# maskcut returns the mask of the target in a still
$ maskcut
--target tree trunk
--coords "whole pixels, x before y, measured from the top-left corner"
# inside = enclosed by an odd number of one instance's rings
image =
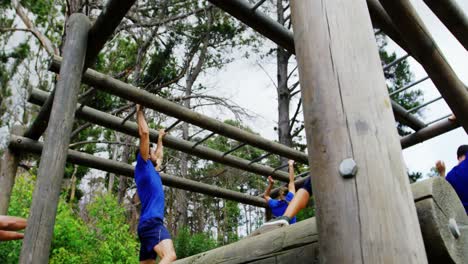
[[[290,55],[286,50],[279,46],[277,46],[277,85],[278,107],[278,138],[279,142],[287,146],[292,147],[292,138],[290,132],[290,127],[294,124],[290,124],[290,116],[289,112],[290,104],[290,93],[288,87],[288,63]],[[277,21],[282,25],[284,25],[285,21],[284,15],[283,0],[277,0]],[[281,157],[281,165],[286,164],[288,160],[287,158]],[[287,171],[287,168],[283,168],[282,170]]]
[[[123,137],[123,141],[125,144],[123,148],[121,160],[124,163],[128,163],[129,161],[130,156],[133,155],[132,148],[128,145],[132,142],[133,138],[131,136],[125,135]],[[120,175],[119,178],[118,196],[118,200],[119,204],[122,204],[123,200],[124,200],[127,189],[127,177]]]
[[[109,175],[108,188],[108,193],[112,193],[114,184],[115,178],[116,175],[114,173],[110,173]],[[117,144],[116,143],[113,147],[112,158],[110,159],[114,160],[117,160],[119,155],[120,146]],[[114,132],[115,136],[115,140],[116,142],[120,142],[120,139],[119,132]]]
[[[76,185],[76,181],[77,179],[76,174],[78,169],[78,165],[74,165],[74,170],[71,179],[70,183],[71,189],[71,191],[69,200],[70,204],[73,203],[74,197],[75,199]]]

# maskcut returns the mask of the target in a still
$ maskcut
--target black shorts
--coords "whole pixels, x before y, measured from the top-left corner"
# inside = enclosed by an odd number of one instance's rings
[[[311,196],[312,194],[311,179],[310,175],[306,180],[301,188],[306,190],[309,194]]]
[[[158,218],[152,218],[145,221],[138,226],[138,236],[141,244],[140,251],[140,258],[139,256],[140,261],[151,259],[156,259],[157,255],[154,248],[157,245],[163,240],[168,239],[172,239],[168,231],[164,226],[162,220]]]

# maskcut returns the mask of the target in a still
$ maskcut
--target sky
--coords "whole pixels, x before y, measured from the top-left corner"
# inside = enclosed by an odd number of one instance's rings
[[[274,140],[278,138],[275,129],[277,117],[277,98],[276,91],[270,78],[276,79],[276,70],[274,58],[263,59],[253,56],[247,59],[238,59],[220,72],[211,75],[205,76],[217,89],[212,89],[211,93],[228,97],[233,101],[252,112],[256,117],[245,122],[264,137]],[[403,150],[404,160],[409,171],[422,172],[425,176],[434,165],[437,160],[444,160],[448,170],[457,164],[456,155],[456,150],[459,145],[468,143],[468,136],[461,127],[448,133]],[[458,42],[424,3],[420,0],[411,0],[413,4],[441,50],[460,79],[466,84],[468,83],[468,53]],[[440,100],[424,108],[420,117],[426,123],[451,113],[445,102]],[[424,102],[434,99],[440,95],[431,81],[427,80],[413,88],[424,90]],[[426,76],[425,71],[413,58],[408,58],[415,81]],[[398,57],[405,55],[404,51],[391,41],[388,47],[389,51],[395,51]],[[468,1],[456,0],[463,10],[468,14]],[[295,109],[295,103],[291,108],[292,113]],[[272,43],[266,43],[266,45],[273,47]]]

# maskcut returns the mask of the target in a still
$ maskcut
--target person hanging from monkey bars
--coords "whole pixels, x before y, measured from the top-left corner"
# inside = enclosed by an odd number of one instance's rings
[[[274,217],[281,217],[287,209],[288,205],[293,199],[295,194],[294,173],[294,163],[293,159],[288,161],[289,173],[289,180],[288,187],[281,187],[279,193],[278,198],[276,199],[271,198],[270,195],[271,190],[274,184],[274,180],[270,175],[268,178],[269,184],[267,188],[263,197],[267,201],[268,205],[271,210]],[[296,223],[296,217],[292,217],[288,223],[292,224]]]
[[[159,173],[163,159],[163,138],[166,134],[163,129],[159,130],[158,140],[156,149],[153,148],[149,138],[149,128],[144,115],[144,110],[142,106],[137,105],[137,121],[140,139],[140,147],[136,154],[135,179],[138,195],[141,201],[141,214],[138,226],[138,236],[141,244],[140,251],[140,263],[154,263],[157,256],[161,259],[159,263],[163,264],[170,263],[176,259],[176,255],[171,237],[164,225],[165,203],[165,197],[161,179]]]
[[[264,223],[263,227],[264,226],[275,225],[289,225],[290,221],[303,209],[308,205],[309,199],[312,194],[311,177],[309,176],[305,181],[303,186],[299,188],[291,202],[289,204],[283,215],[274,219],[273,219],[268,222]]]

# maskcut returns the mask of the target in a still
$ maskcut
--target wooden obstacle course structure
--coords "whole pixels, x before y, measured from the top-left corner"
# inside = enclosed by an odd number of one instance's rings
[[[247,238],[232,244],[176,261],[175,264],[198,264],[209,263],[214,264],[221,263],[225,264],[244,263],[319,263],[319,240],[316,219],[310,218],[290,226],[271,231],[261,235]],[[457,195],[448,182],[439,177],[428,179],[411,185],[415,204],[429,262],[434,264],[445,263],[464,263],[468,256],[468,236],[454,237],[449,228],[449,221],[452,217],[458,225],[466,225],[468,219],[463,206],[459,200]]]
[[[68,149],[71,130],[76,111],[76,117],[133,136],[138,136],[136,124],[92,108],[77,105],[77,91],[81,82],[172,116],[210,131],[239,141],[239,148],[247,144],[265,150],[266,154],[250,162],[231,155],[238,147],[224,153],[202,146],[203,141],[193,142],[166,136],[165,143],[168,147],[236,168],[265,176],[272,175],[279,180],[287,181],[287,173],[256,163],[268,155],[277,155],[308,164],[312,171],[313,187],[317,202],[317,223],[312,219],[280,231],[277,236],[292,243],[305,231],[308,235],[301,241],[314,247],[264,245],[260,251],[272,252],[288,250],[288,254],[271,258],[243,260],[231,254],[229,260],[233,263],[250,261],[280,263],[290,261],[292,254],[299,254],[304,262],[326,261],[340,263],[392,263],[427,262],[426,251],[430,262],[432,252],[443,251],[449,237],[440,224],[436,229],[433,223],[452,213],[437,213],[437,205],[441,206],[431,189],[422,196],[415,195],[419,224],[403,166],[400,146],[408,147],[461,126],[468,132],[468,92],[445,60],[407,0],[362,0],[354,2],[336,0],[318,1],[290,1],[294,33],[258,10],[261,0],[255,6],[244,0],[208,0],[254,29],[297,57],[299,70],[308,147],[308,155],[290,148],[192,111],[90,69],[97,55],[136,0],[109,0],[93,26],[85,15],[72,14],[67,26],[63,58],[52,58],[52,70],[60,74],[60,79],[51,95],[35,90],[31,95],[31,102],[42,105],[37,118],[24,134],[15,132],[11,138],[5,162],[11,165],[3,166],[1,176],[15,174],[18,158],[16,152],[42,153],[31,212],[19,263],[47,263],[63,171],[66,161],[132,177],[133,169],[131,165],[106,160]],[[371,22],[385,33],[422,64],[458,119],[454,121],[442,120],[430,125],[423,122],[388,97],[375,46]],[[266,208],[263,198],[162,174],[163,182],[168,186],[201,193]],[[425,0],[453,33],[461,39],[468,33],[467,23],[450,23],[451,19],[466,22],[466,17],[459,10],[454,0],[449,0],[449,13]],[[354,159],[359,171],[350,178],[343,178],[338,172],[339,163],[348,158]],[[414,133],[399,140],[394,127],[394,119],[414,129]],[[458,263],[467,259],[463,249],[445,254],[440,252],[441,259]],[[429,241],[425,233],[441,233],[433,250],[424,249],[422,239]],[[421,212],[427,215],[431,221],[421,221]],[[305,177],[295,181],[298,188],[305,181]],[[151,141],[157,141],[156,132],[151,130]],[[457,214],[453,219],[465,223],[463,217]],[[251,243],[245,240],[231,246],[242,248],[242,243]],[[418,207],[421,202],[430,206],[423,210]],[[42,143],[37,141],[45,132],[46,140]],[[8,204],[4,193],[0,198]],[[456,249],[459,241],[451,242]],[[317,246],[317,237],[322,238]]]

